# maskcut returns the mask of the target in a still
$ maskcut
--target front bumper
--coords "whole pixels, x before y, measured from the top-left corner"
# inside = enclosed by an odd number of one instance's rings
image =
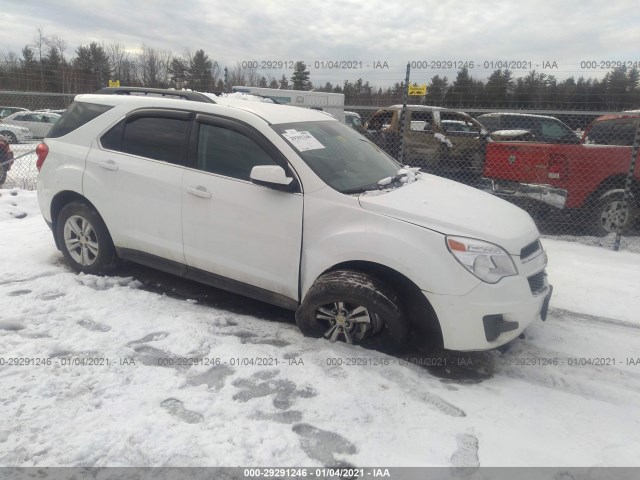
[[[532,184],[486,178],[481,178],[478,187],[482,190],[506,199],[513,198],[523,198],[537,201],[562,210],[565,206],[568,194],[567,190],[548,185],[538,184]]]
[[[482,283],[468,294],[463,296],[445,295],[423,292],[434,309],[440,323],[445,349],[464,351],[493,349],[511,341],[520,335],[525,328],[535,320],[545,320],[552,291],[552,287],[545,281],[545,286],[534,295],[526,276],[519,275],[505,278],[496,284]]]

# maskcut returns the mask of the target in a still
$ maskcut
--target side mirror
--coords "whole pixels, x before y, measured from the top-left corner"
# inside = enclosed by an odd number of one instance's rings
[[[250,176],[252,183],[282,191],[291,191],[295,190],[296,183],[293,178],[287,177],[284,169],[277,165],[261,165],[259,166],[254,166],[251,171]]]

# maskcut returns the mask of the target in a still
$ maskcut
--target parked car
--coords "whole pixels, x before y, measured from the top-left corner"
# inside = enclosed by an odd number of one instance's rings
[[[4,123],[0,120],[0,135],[4,136],[9,143],[13,144],[33,139],[32,138],[32,133],[28,128],[10,124]]]
[[[6,182],[7,175],[13,164],[14,155],[10,148],[9,143],[3,138],[5,137],[0,136],[0,187]]]
[[[547,261],[535,224],[525,211],[496,197],[452,181],[406,169],[350,127],[320,112],[294,107],[221,98],[212,103],[137,96],[81,94],[37,148],[38,198],[42,214],[69,266],[80,272],[99,274],[109,271],[119,257],[297,311],[295,320],[304,334],[386,350],[401,348],[409,339],[425,343],[438,339],[447,349],[466,350],[491,349],[515,339],[532,321],[545,318],[551,291],[545,272]]]
[[[344,111],[345,119],[345,124],[359,131],[361,131],[363,128],[361,117],[358,113],[349,111]]]
[[[36,112],[20,112],[10,115],[1,121],[3,124],[12,125],[27,128],[31,131],[33,138],[43,138],[46,136],[50,129],[60,117],[60,115],[54,113]]]
[[[39,109],[34,111],[39,112],[52,113],[56,114],[61,115],[66,111],[66,108],[62,108],[64,109]]]
[[[493,142],[487,148],[483,184],[484,189],[502,197],[536,209],[540,204],[570,213],[592,234],[600,236],[616,231],[619,224],[624,230],[637,221],[640,195],[640,161],[636,166],[630,193],[627,214],[621,215],[622,203],[626,179],[630,166],[633,140],[640,114],[623,114],[602,116],[593,121],[586,131],[580,144]]]
[[[12,114],[23,111],[28,111],[27,109],[19,107],[14,107],[0,106],[0,120]]]
[[[503,131],[523,131],[521,138],[511,138],[515,140],[532,141],[543,143],[552,143],[575,144],[580,143],[580,138],[571,128],[555,117],[535,114],[513,113],[501,113],[495,112],[478,116],[477,119],[491,133],[493,138],[498,139],[493,133]]]
[[[409,105],[405,121],[403,153],[402,162],[407,165],[420,168],[424,171],[466,183],[473,184],[481,175],[485,152],[485,146],[489,137],[488,132],[481,124],[465,113],[453,111],[437,107]],[[376,112],[365,126],[367,137],[382,148],[394,158],[399,159],[401,138],[400,131],[400,118],[402,105],[395,105]],[[459,125],[454,130],[453,125]]]

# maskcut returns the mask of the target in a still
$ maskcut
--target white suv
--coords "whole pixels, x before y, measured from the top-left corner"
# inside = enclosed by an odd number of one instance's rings
[[[544,270],[547,262],[535,224],[526,212],[496,197],[452,181],[406,169],[354,130],[322,113],[294,107],[221,98],[212,103],[134,95],[80,95],[38,147],[38,195],[41,211],[67,261],[77,271],[98,274],[108,271],[119,257],[297,311],[295,319],[304,334],[385,350],[398,349],[410,339],[425,342],[437,339],[448,349],[465,350],[493,349],[515,338],[535,319],[545,319],[551,292]]]

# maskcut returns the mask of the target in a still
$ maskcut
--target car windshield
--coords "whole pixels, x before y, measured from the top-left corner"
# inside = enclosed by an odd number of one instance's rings
[[[379,188],[378,183],[381,179],[392,177],[398,173],[400,165],[378,147],[351,128],[337,121],[315,121],[273,125],[271,127],[290,144],[307,164],[323,181],[336,190],[345,194],[356,193]]]

